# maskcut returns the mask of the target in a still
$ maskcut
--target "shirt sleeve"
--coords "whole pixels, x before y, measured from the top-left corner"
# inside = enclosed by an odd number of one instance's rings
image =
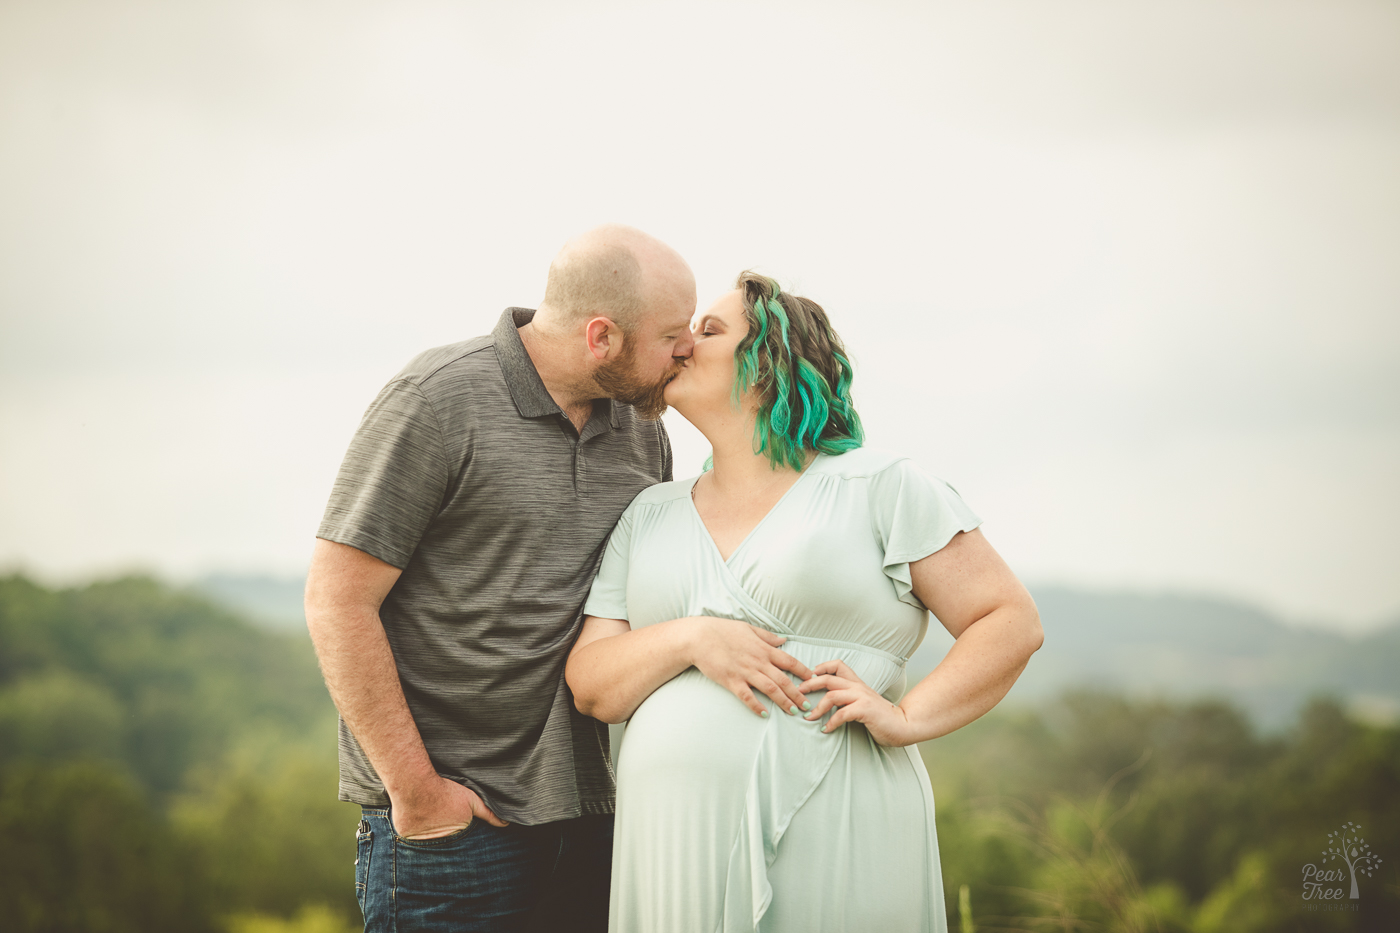
[[[927,608],[913,593],[910,563],[941,550],[957,533],[971,531],[981,525],[981,519],[965,504],[957,491],[942,480],[925,473],[908,460],[904,458],[873,476],[870,486],[871,512],[876,534],[884,549],[883,571],[892,581],[901,601],[921,609]]]
[[[630,506],[623,514],[610,535],[599,570],[584,606],[584,614],[602,618],[628,620],[626,596],[629,570],[633,515],[633,511]]]
[[[657,423],[662,450],[662,477],[661,482],[670,482],[674,480],[673,469],[674,465],[672,448],[669,439],[668,433],[663,423],[658,419]]]
[[[407,381],[394,381],[385,387],[367,410],[345,456],[316,536],[354,547],[403,570],[425,532],[440,509],[450,481],[451,469],[439,422],[430,402],[418,387]]]

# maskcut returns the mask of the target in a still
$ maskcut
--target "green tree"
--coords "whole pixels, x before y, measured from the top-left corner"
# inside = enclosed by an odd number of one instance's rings
[[[294,744],[324,731],[335,718],[307,638],[265,632],[199,598],[141,576],[97,583],[85,587],[50,591],[18,575],[0,579],[0,763],[73,757],[117,758],[152,793],[161,798],[178,791],[192,768],[218,761],[248,736]]]
[[[158,814],[149,809],[138,786],[105,764],[70,762],[57,766],[25,765],[12,769],[0,787],[0,904],[4,904],[5,928],[20,933],[64,933],[83,930],[98,933],[198,933],[215,928],[204,906],[197,875],[190,870],[186,850]]]
[[[193,779],[191,790],[177,801],[173,811],[173,822],[195,856],[207,884],[210,909],[220,914],[257,914],[288,918],[306,904],[325,905],[346,922],[360,914],[353,892],[354,830],[359,818],[358,808],[338,801],[336,762],[332,754],[314,756],[298,750],[282,750],[280,759],[271,762],[246,759],[203,771]]]

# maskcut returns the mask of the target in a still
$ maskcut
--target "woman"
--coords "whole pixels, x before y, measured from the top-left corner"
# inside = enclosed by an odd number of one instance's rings
[[[629,721],[619,760],[610,926],[614,933],[681,933],[685,931],[942,931],[946,927],[931,791],[915,743],[946,734],[978,718],[1003,697],[1042,640],[1031,598],[977,529],[979,521],[954,490],[902,459],[861,448],[862,428],[850,401],[851,366],[821,307],[782,293],[769,278],[747,274],[696,322],[694,353],[666,391],[666,401],[703,432],[713,447],[713,467],[698,478],[653,486],[634,499],[611,536],[566,673],[579,710],[609,722]],[[930,609],[958,640],[937,669],[906,694],[903,665],[924,636]]]

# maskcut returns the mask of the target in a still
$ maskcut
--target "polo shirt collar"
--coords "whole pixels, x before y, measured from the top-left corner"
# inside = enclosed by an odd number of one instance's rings
[[[504,379],[519,413],[528,418],[556,415],[563,416],[562,410],[546,389],[519,335],[518,328],[530,322],[536,313],[533,309],[512,307],[505,310],[493,331],[495,348]],[[619,427],[617,408],[611,399],[603,399],[609,424],[614,428]]]

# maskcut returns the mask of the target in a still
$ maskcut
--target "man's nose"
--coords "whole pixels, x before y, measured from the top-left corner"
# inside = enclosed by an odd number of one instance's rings
[[[694,344],[694,336],[688,329],[677,341],[672,354],[674,358],[683,359],[687,359],[692,355]]]

